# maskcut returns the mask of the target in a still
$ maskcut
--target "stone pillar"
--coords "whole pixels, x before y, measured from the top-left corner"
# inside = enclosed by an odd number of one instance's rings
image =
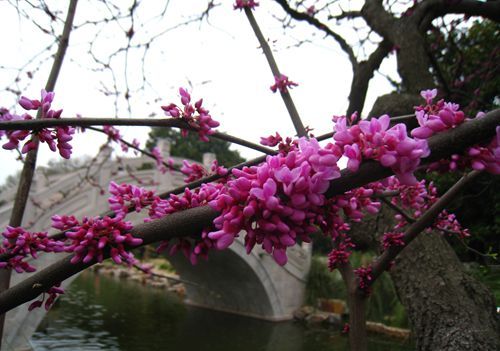
[[[213,153],[204,153],[202,157],[203,157],[202,160],[203,165],[206,169],[210,169],[210,168],[212,165],[213,161],[217,160],[216,159],[216,155]]]
[[[172,188],[172,178],[171,173],[168,169],[166,173],[162,173],[158,171],[155,172],[155,181],[158,185],[158,188],[163,191]],[[157,143],[157,147],[158,147],[163,157],[164,161],[168,163],[170,156],[171,143],[169,138],[159,138]]]

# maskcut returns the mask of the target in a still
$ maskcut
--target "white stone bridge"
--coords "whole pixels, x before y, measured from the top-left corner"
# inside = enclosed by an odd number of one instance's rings
[[[228,250],[210,252],[208,261],[201,260],[196,266],[192,266],[186,258],[181,254],[168,258],[181,278],[197,284],[186,284],[186,303],[223,311],[276,321],[290,319],[293,312],[303,303],[306,279],[309,270],[311,254],[309,246],[297,246],[288,250],[288,263],[283,267],[276,264],[272,257],[259,248],[255,248],[251,254],[247,255],[241,238],[233,243]],[[99,158],[91,168],[45,176],[37,171],[23,225],[34,230],[47,230],[51,225],[50,217],[54,214],[73,214],[78,217],[85,215],[97,215],[108,211],[107,194],[102,195],[101,189],[107,190],[107,186],[110,180],[120,183],[137,183],[131,174],[145,182],[147,188],[157,189],[158,193],[183,185],[183,176],[176,172],[162,174],[156,171],[153,160],[143,157],[124,159],[120,162],[111,161],[108,153]],[[7,314],[6,324],[1,351],[29,349],[29,339],[46,313],[42,307],[29,313],[28,302]],[[15,189],[8,189],[0,194],[0,199],[4,203],[0,207],[0,228],[4,228],[8,223]],[[41,269],[61,258],[61,254],[41,254],[39,259],[31,263]],[[15,284],[26,277],[27,273],[21,274],[12,273],[11,286]],[[213,154],[205,154],[204,160],[207,165],[213,158]],[[168,144],[163,144],[164,155],[168,157]],[[174,157],[174,163],[180,165],[182,160]],[[134,214],[134,222],[138,223],[142,220]],[[70,284],[71,279],[62,284]]]

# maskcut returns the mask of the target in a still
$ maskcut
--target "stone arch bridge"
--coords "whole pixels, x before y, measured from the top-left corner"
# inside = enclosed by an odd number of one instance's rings
[[[229,249],[210,253],[209,259],[193,266],[181,254],[169,258],[180,277],[197,284],[186,284],[186,302],[193,305],[275,321],[290,319],[294,310],[303,303],[306,279],[310,265],[311,251],[308,245],[294,247],[289,249],[288,262],[284,267],[277,265],[269,255],[259,248],[255,248],[251,254],[247,255],[241,238],[233,243]],[[136,183],[135,177],[150,185],[141,185],[161,192],[183,185],[183,176],[176,172],[162,174],[156,171],[152,160],[143,157],[123,159],[119,162],[110,159],[110,152],[103,152],[91,168],[45,175],[37,170],[23,226],[36,230],[45,230],[50,227],[50,218],[52,214],[97,215],[108,210],[107,198],[101,191],[107,189],[107,184],[112,180],[118,183]],[[29,339],[43,318],[45,311],[41,308],[28,313],[29,302],[7,313],[3,342],[1,350],[29,350]],[[8,223],[16,188],[4,190],[0,196],[0,227],[4,228]],[[46,254],[31,263],[41,269],[61,258],[61,254]],[[25,278],[27,274],[12,274],[11,286]],[[214,158],[213,154],[204,154],[204,165],[209,164]],[[163,143],[162,148],[164,156],[168,156],[168,144]],[[132,221],[138,223],[142,220],[134,214]],[[182,159],[174,158],[174,164],[181,164]],[[70,284],[71,279],[62,284]]]

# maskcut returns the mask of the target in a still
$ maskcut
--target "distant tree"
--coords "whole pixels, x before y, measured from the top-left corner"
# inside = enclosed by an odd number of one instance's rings
[[[446,98],[460,104],[471,116],[480,111],[488,111],[500,107],[500,67],[498,63],[500,59],[500,24],[489,20],[473,21],[471,26],[457,27],[461,21],[453,22],[447,27],[434,28],[429,38],[430,50],[434,59],[433,64],[433,71],[440,82],[441,90],[446,94]],[[471,250],[453,240],[452,244],[461,259],[467,261],[474,260],[484,263],[489,262],[479,252],[497,255],[500,251],[500,244],[498,240],[500,228],[500,177],[489,174],[482,174],[463,191],[463,195],[456,200],[454,208],[450,208],[457,216],[462,224],[474,234],[467,240]],[[439,190],[444,192],[452,186],[459,178],[457,174],[449,173],[436,176],[430,175],[426,177],[434,182]]]
[[[169,138],[171,145],[171,155],[202,162],[202,154],[209,152],[214,153],[219,163],[227,167],[243,162],[245,159],[241,157],[238,151],[229,149],[231,143],[217,139],[212,139],[210,143],[200,141],[197,135],[193,133],[189,133],[186,137],[182,136],[180,132],[176,130],[168,128],[152,128],[147,143],[147,147],[150,149],[155,146],[159,138]]]
[[[491,110],[500,106],[500,99],[498,87],[500,86],[500,67],[498,63],[500,59],[500,24],[489,20],[473,21],[471,26],[456,28],[461,22],[454,22],[448,27],[434,28],[429,38],[431,55],[433,59],[433,70],[441,85],[441,90],[447,95],[446,97],[458,103],[470,114],[475,112]]]

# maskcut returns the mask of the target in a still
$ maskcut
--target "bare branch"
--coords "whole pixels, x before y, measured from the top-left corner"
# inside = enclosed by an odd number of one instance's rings
[[[280,77],[281,75],[271,50],[267,42],[258,25],[251,9],[245,8],[245,13],[250,24],[263,50],[265,56],[268,62],[272,72],[275,77]],[[296,131],[298,136],[302,137],[307,135],[306,130],[302,122],[294,103],[288,90],[284,91],[280,90],[280,94],[284,102]]]
[[[334,39],[338,43],[342,50],[346,53],[354,69],[358,64],[356,57],[352,48],[342,36],[332,30],[326,25],[320,21],[316,18],[304,12],[300,12],[290,7],[286,0],[275,0],[283,9],[283,10],[295,20],[304,21],[312,25]]]

